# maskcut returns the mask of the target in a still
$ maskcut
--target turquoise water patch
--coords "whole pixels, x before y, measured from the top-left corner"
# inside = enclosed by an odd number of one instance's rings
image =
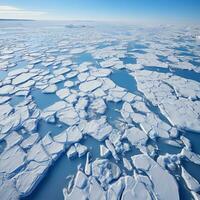
[[[33,98],[33,99],[36,103],[37,105],[40,109],[44,109],[49,106],[57,102],[58,101],[60,101],[60,99],[57,95],[53,93],[54,94],[46,94],[42,93],[42,91],[37,89],[33,89],[31,92],[31,94]]]
[[[20,61],[18,61],[16,65],[17,66],[12,67],[11,69],[14,70],[22,68],[26,68],[28,66],[28,62],[24,60]],[[11,71],[10,69],[8,70]]]
[[[101,67],[99,66],[99,62],[95,59],[93,58],[92,54],[88,53],[80,53],[82,54],[78,54],[72,58],[73,62],[76,64],[80,65],[81,63],[88,62],[92,63],[94,67],[95,66],[97,68]]]
[[[159,154],[163,155],[167,153],[172,154],[179,154],[181,152],[182,148],[176,147],[172,145],[168,144],[163,141],[161,140],[163,139],[158,139],[156,142],[156,144],[158,147]]]
[[[5,77],[6,79],[7,73],[8,72],[0,70],[0,81],[4,79]]]
[[[78,64],[80,64],[84,62],[89,62],[94,61],[94,60],[91,54],[89,53],[80,53],[82,54],[77,54],[77,55],[73,57],[73,61]]]
[[[130,92],[132,93],[136,93],[137,91],[137,84],[133,76],[132,76],[125,70],[117,70],[111,73],[113,74],[110,75],[110,79],[117,84],[117,85],[126,89]]]
[[[11,106],[15,106],[22,102],[25,98],[24,96],[12,96],[12,97],[9,101],[9,102]]]
[[[64,88],[64,81],[61,81],[57,83],[56,82],[57,90],[63,89],[61,88]]]
[[[120,110],[122,106],[123,103],[121,102],[116,103],[114,102],[109,101],[108,103],[107,101],[107,107],[105,115],[106,115],[107,119],[107,121],[111,124],[115,125],[116,122],[117,124],[116,120],[120,118],[121,114],[120,115]]]
[[[67,128],[69,127],[66,124],[59,122],[51,124],[53,123],[49,123],[43,120],[40,120],[38,123],[38,128],[37,132],[39,133],[41,137],[43,137],[47,134],[51,134],[49,135],[53,136],[57,135],[63,131]]]

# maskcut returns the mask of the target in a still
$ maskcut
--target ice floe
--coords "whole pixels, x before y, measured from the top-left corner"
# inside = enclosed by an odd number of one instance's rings
[[[90,81],[86,81],[88,82],[81,83],[79,87],[81,91],[86,92],[91,92],[101,86],[102,84],[100,81],[96,80],[92,80]]]
[[[133,163],[133,164],[136,168],[141,170],[143,171],[149,176],[153,183],[154,187],[155,195],[158,197],[156,198],[164,199],[168,199],[169,197],[173,199],[179,199],[179,195],[177,182],[176,181],[173,176],[166,171],[161,168],[156,162],[149,157],[145,155],[137,155],[132,157]],[[163,187],[160,183],[161,181],[167,184],[170,187]]]

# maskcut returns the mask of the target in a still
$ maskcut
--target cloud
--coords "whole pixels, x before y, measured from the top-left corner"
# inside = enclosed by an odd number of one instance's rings
[[[47,13],[45,12],[40,11],[36,11],[26,10],[11,6],[1,6],[0,4],[0,18],[3,19],[40,19],[44,17]]]

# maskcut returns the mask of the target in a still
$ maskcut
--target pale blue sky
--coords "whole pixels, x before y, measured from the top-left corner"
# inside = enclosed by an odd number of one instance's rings
[[[0,18],[23,18],[46,19],[56,19],[69,20],[73,19],[78,20],[91,20],[114,21],[112,20],[121,21],[133,21],[142,20],[146,21],[150,20],[155,21],[167,21],[171,22],[178,21],[184,22],[188,21],[193,22],[200,22],[200,0],[0,0]]]

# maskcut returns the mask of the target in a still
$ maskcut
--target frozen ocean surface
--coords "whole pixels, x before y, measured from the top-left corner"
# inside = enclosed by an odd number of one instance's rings
[[[18,199],[35,200],[59,200],[96,199],[100,200],[139,199],[180,200],[200,199],[200,68],[200,26],[146,26],[106,24],[90,22],[0,21],[0,180],[0,195],[2,200],[14,200]]]

